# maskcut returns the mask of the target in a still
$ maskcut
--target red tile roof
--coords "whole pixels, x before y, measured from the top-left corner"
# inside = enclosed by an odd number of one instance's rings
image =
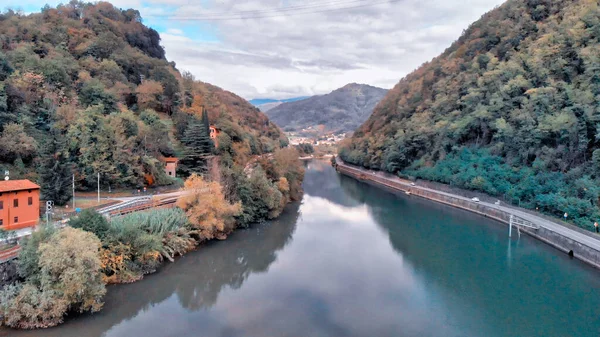
[[[9,180],[7,181],[4,180],[0,181],[0,193],[5,192],[18,191],[23,190],[36,189],[40,189],[40,186],[28,180]]]
[[[164,161],[168,163],[173,162],[177,162],[178,160],[178,158],[171,157],[167,157],[163,160],[166,160]]]

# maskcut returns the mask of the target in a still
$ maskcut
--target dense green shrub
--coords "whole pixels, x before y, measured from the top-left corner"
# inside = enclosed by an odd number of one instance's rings
[[[308,143],[302,143],[295,146],[298,151],[303,155],[309,155],[314,153],[314,148],[312,144]]]
[[[99,255],[100,241],[94,234],[68,227],[59,231],[44,231],[25,242],[18,262],[20,275],[25,278],[24,282],[9,286],[0,291],[0,325],[24,329],[44,328],[56,325],[62,322],[64,316],[69,312],[94,312],[100,310],[103,304],[102,299],[106,291],[100,272],[101,265]]]
[[[22,239],[17,268],[19,276],[30,283],[39,286],[41,283],[41,278],[39,260],[39,245],[49,240],[56,231],[55,227],[49,226],[40,226],[37,230],[33,232],[31,236],[26,237]]]
[[[598,202],[600,195],[600,188],[595,179],[581,169],[574,169],[565,173],[561,172],[550,172],[544,169],[545,165],[537,160],[531,167],[524,167],[512,166],[506,163],[503,158],[490,154],[490,150],[462,148],[440,160],[433,166],[429,167],[422,161],[416,161],[402,173],[419,178],[444,183],[462,188],[481,191],[492,195],[505,197],[507,201],[520,206],[532,209],[537,209],[544,213],[561,218],[565,211],[577,225],[592,230],[594,222],[600,220],[600,212],[598,208]]]
[[[70,218],[69,225],[74,228],[78,228],[95,234],[102,242],[106,237],[110,228],[110,225],[108,221],[104,216],[92,209],[84,209],[81,213],[75,216]]]
[[[181,255],[193,248],[195,244],[186,227],[188,221],[184,212],[178,208],[171,209],[158,209],[149,211],[133,213],[122,217],[113,218],[103,242],[102,263],[106,281],[111,283],[130,282],[139,279],[144,275],[155,271],[164,258],[171,260],[177,255]]]

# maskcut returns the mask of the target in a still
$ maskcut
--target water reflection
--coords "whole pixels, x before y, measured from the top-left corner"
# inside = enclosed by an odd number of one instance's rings
[[[111,332],[111,328],[116,327],[123,322],[152,311],[155,306],[167,302],[176,303],[186,311],[193,312],[211,307],[217,302],[219,295],[224,288],[238,289],[251,274],[265,272],[277,257],[277,253],[291,240],[299,213],[300,204],[296,203],[289,206],[277,220],[257,225],[250,229],[238,231],[225,241],[210,243],[172,263],[166,265],[156,274],[148,276],[140,282],[128,285],[109,286],[105,302],[105,307],[100,313],[76,317],[68,320],[65,324],[55,328],[35,331],[10,331],[0,330],[0,336],[45,336],[49,337],[80,336],[130,336],[153,335],[142,326],[137,329],[128,328],[129,333]],[[160,322],[166,318],[156,317]]]
[[[420,277],[439,297],[462,325],[474,318],[477,326],[471,325],[463,334],[493,336],[600,336],[600,297],[597,292],[600,287],[598,272],[578,261],[574,261],[545,244],[526,236],[510,239],[505,226],[480,216],[415,197],[383,192],[378,188],[344,177],[340,182],[344,193],[366,204],[373,218],[388,233],[391,246],[409,262]]]
[[[600,301],[597,295],[598,273],[564,257],[544,245],[523,236],[520,241],[509,241],[504,227],[482,217],[412,197],[393,194],[337,174],[326,162],[313,161],[307,164],[303,203],[292,205],[279,220],[236,233],[226,241],[212,243],[166,267],[139,283],[109,288],[105,310],[99,314],[71,319],[65,326],[43,331],[13,333],[9,336],[105,336],[110,337],[133,336],[229,336],[407,336],[490,336],[597,336]]]
[[[303,187],[306,195],[317,197],[320,197],[329,201],[347,207],[354,207],[362,204],[361,200],[348,193],[339,187],[341,183],[351,178],[339,175],[331,166],[328,161],[315,160],[306,162],[306,173]]]

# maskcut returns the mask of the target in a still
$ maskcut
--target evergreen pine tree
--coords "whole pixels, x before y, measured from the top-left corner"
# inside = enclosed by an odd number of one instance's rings
[[[202,122],[206,132],[210,136],[210,127],[207,112],[206,114],[206,109],[205,111],[203,107],[202,112]],[[210,137],[208,138],[210,139]]]
[[[204,110],[201,121],[193,117],[189,124],[182,140],[185,146],[185,153],[180,162],[181,169],[185,174],[198,173],[202,173],[206,170],[208,157],[213,154],[214,145],[210,137],[210,134],[208,118]]]
[[[41,187],[42,199],[51,200],[57,205],[65,205],[72,197],[71,181],[72,173],[72,169],[71,164],[68,159],[67,147],[63,137],[59,133],[57,129],[52,129],[49,138],[41,150],[38,165],[39,183]]]

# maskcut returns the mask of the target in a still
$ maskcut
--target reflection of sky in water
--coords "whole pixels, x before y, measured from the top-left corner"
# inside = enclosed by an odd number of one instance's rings
[[[258,337],[275,336],[490,336],[598,336],[600,301],[596,293],[600,286],[598,273],[527,237],[509,241],[504,227],[472,214],[404,195],[396,196],[337,174],[326,162],[308,163],[304,187],[305,195],[301,204],[293,205],[277,220],[237,232],[224,242],[213,242],[165,267],[161,272],[134,284],[110,288],[105,310],[95,315],[73,319],[57,329],[15,333],[15,337],[136,336],[254,336]]]
[[[268,273],[250,275],[240,289],[223,288],[216,304],[207,311],[190,312],[178,305],[178,299],[174,296],[135,317],[112,328],[107,336],[130,336],[146,334],[150,329],[155,336],[194,336],[201,331],[202,336],[238,335],[251,336],[332,336],[355,336],[386,335],[401,331],[407,336],[433,336],[444,328],[444,316],[432,315],[426,290],[421,287],[412,270],[390,246],[388,236],[371,219],[367,206],[343,207],[321,198],[307,195],[301,207],[301,221],[294,235],[294,239],[270,266]],[[445,327],[449,335],[455,335],[450,327]],[[337,262],[332,267],[332,258]]]

